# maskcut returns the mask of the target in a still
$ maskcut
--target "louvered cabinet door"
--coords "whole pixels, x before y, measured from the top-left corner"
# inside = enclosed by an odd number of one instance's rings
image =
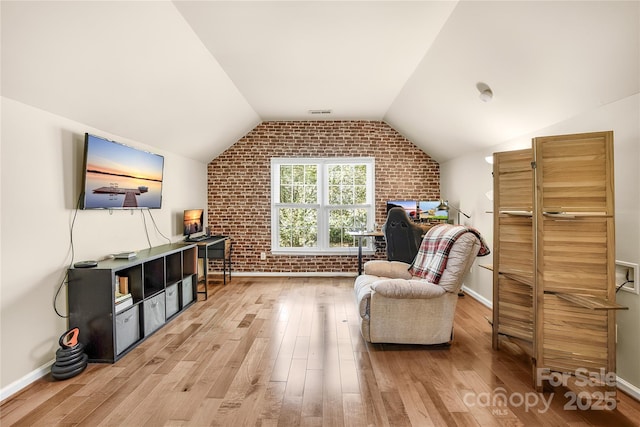
[[[553,371],[574,373],[580,367],[595,373],[604,368],[607,372],[615,372],[615,254],[613,156],[613,132],[593,133],[535,138],[533,142],[535,169],[535,196],[536,262],[535,282],[536,316],[535,358],[536,367]]]
[[[499,348],[499,337],[504,336],[518,340],[518,344],[527,351],[532,352],[534,329],[533,275],[534,265],[534,235],[532,225],[533,193],[532,149],[494,153],[494,227],[493,286],[493,349]]]

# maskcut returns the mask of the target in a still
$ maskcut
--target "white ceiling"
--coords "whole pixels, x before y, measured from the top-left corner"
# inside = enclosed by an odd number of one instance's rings
[[[440,162],[467,152],[484,149],[640,92],[640,1],[495,1],[350,1],[254,1],[117,1],[111,2],[1,1],[2,95],[117,135],[208,162],[263,120],[384,120]],[[480,102],[476,83],[485,82],[495,91],[490,103]],[[328,108],[333,114],[316,116],[307,111]]]

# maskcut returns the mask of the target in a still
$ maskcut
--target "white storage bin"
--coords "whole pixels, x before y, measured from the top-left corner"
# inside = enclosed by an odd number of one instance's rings
[[[193,301],[193,276],[187,276],[182,281],[182,307],[184,307]]]
[[[144,332],[145,336],[149,336],[153,332],[165,323],[165,292],[160,292],[160,293],[151,298],[148,299],[143,302],[144,322]]]
[[[120,354],[130,346],[139,340],[140,340],[139,306],[134,304],[133,306],[116,315],[116,354]]]
[[[175,284],[168,286],[165,291],[166,298],[165,302],[166,306],[166,318],[168,319],[179,311],[178,285],[176,282]]]

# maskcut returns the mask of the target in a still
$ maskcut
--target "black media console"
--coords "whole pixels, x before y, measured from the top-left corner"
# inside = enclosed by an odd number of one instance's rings
[[[113,259],[99,262],[94,268],[69,268],[68,288],[69,328],[78,327],[80,331],[79,341],[83,343],[90,362],[101,362],[114,363],[182,311],[197,301],[197,267],[198,249],[195,244],[174,243],[138,251],[137,257],[130,259]]]

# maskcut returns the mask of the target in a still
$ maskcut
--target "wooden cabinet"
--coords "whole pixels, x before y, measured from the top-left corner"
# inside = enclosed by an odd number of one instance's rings
[[[615,254],[613,156],[613,132],[594,133],[534,138],[532,149],[494,154],[494,288],[493,347],[500,348],[500,336],[507,336],[522,346],[532,357],[534,383],[537,389],[555,372],[574,375],[579,370],[596,374],[615,372],[615,310],[625,308],[615,304]]]
[[[95,268],[73,268],[69,270],[68,291],[69,327],[78,327],[80,331],[79,340],[83,343],[90,362],[115,362],[171,319],[196,301],[197,265],[197,246],[175,243],[139,251],[136,258],[126,260],[114,259],[101,262]],[[126,281],[131,297],[123,310],[116,302],[116,293],[122,280]]]

